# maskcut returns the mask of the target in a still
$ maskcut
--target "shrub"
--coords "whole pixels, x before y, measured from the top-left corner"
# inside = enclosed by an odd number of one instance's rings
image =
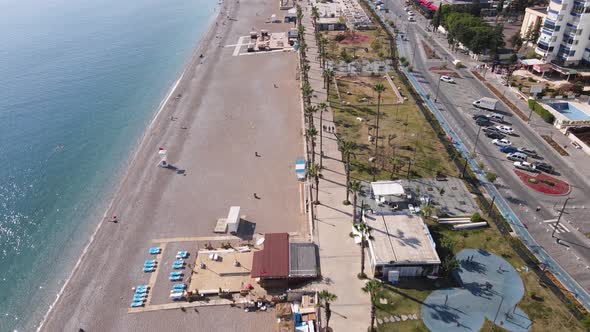
[[[346,40],[346,36],[343,34],[337,34],[334,38],[335,41],[340,42],[344,40],[345,38]]]
[[[529,177],[528,182],[535,184],[538,183],[538,180],[534,178],[530,178]]]
[[[555,117],[548,111],[544,108],[537,102],[535,100],[529,99],[528,104],[530,109],[531,109],[536,113],[546,122],[551,124],[555,121]]]
[[[413,66],[409,66],[408,69],[409,72],[413,72]]]
[[[471,222],[480,222],[481,220],[481,215],[477,212],[475,212],[471,217],[471,219],[470,217]]]
[[[488,181],[492,183],[497,179],[497,175],[495,173],[491,172],[486,172],[485,176]]]

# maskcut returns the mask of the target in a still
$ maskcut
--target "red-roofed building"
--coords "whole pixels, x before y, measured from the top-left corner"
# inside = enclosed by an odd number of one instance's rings
[[[265,233],[264,249],[254,253],[251,275],[254,278],[276,279],[281,278],[287,278],[289,274],[289,237],[288,233]]]
[[[264,287],[283,287],[288,285],[290,281],[297,282],[315,278],[319,276],[319,271],[317,253],[317,247],[312,243],[290,243],[288,233],[267,233],[264,238],[263,249],[254,253],[251,273],[251,277],[256,278],[260,278],[260,284]]]

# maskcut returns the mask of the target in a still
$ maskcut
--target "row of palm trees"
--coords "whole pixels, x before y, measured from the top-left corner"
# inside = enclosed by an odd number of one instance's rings
[[[307,125],[305,132],[306,141],[310,147],[309,152],[310,167],[308,169],[308,175],[314,180],[315,188],[315,204],[319,204],[319,180],[323,166],[323,132],[319,134],[319,165],[315,158],[316,139],[318,132],[314,123],[314,115],[319,112],[319,129],[323,129],[323,114],[329,106],[323,101],[315,106],[310,103],[314,91],[310,84],[308,75],[310,67],[306,54],[307,46],[304,37],[305,28],[301,24],[303,15],[300,6],[297,6],[297,14],[300,57],[303,83],[301,89],[304,105],[304,114]],[[353,223],[361,238],[361,271],[359,276],[365,277],[365,250],[371,229],[365,222],[357,222],[357,198],[362,186],[360,181],[350,179],[350,167],[351,157],[356,157],[354,152],[357,147],[356,143],[352,141],[345,141],[338,139],[338,146],[345,164],[346,176],[346,197],[345,204],[349,204],[349,194],[353,193]],[[326,48],[328,42],[327,38],[320,34],[318,29],[314,29],[315,38],[319,50],[320,60],[320,66],[323,70],[324,87],[327,91],[327,99],[329,103],[330,85],[334,78],[334,70],[326,68],[327,53]],[[375,280],[371,280],[365,284],[362,290],[371,296],[371,331],[374,331],[375,305],[379,293],[382,287],[382,282]],[[329,331],[329,323],[332,313],[330,304],[338,297],[325,289],[318,293],[320,304],[324,309],[326,316],[326,331]],[[378,111],[376,126],[378,128],[381,94],[385,89],[382,84],[377,84],[375,90],[378,94]],[[319,14],[318,9],[314,6],[311,11],[312,21],[315,27]]]

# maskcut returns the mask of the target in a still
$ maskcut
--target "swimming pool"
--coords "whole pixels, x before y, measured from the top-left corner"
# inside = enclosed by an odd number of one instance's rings
[[[574,105],[568,102],[557,102],[553,103],[549,103],[547,104],[561,114],[568,118],[569,120],[576,121],[590,120],[590,115],[579,109]]]

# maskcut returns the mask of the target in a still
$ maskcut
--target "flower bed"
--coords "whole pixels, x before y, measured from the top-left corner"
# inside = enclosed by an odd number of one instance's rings
[[[533,189],[540,192],[550,195],[564,195],[570,193],[570,185],[566,182],[565,182],[543,173],[533,175],[529,173],[518,170],[515,170],[515,172],[524,184]]]

